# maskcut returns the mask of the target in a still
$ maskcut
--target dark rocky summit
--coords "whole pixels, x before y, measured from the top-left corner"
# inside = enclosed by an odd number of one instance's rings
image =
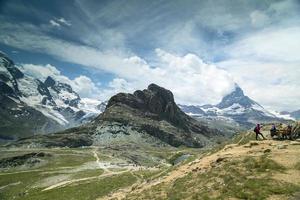
[[[169,123],[173,126],[188,133],[200,133],[206,135],[209,131],[206,127],[202,126],[195,120],[187,115],[176,105],[172,92],[166,89],[154,84],[150,84],[147,89],[143,90],[144,91],[138,90],[132,94],[120,93],[112,97],[109,101],[105,112],[95,119],[95,121],[116,121],[126,123],[143,123],[146,119],[160,121],[165,121]],[[130,113],[135,114],[144,120],[135,119],[136,116],[127,115]]]
[[[176,105],[172,92],[155,84],[150,84],[147,89],[143,90],[144,91],[138,90],[132,94],[120,93],[112,97],[108,102],[105,112],[101,114],[95,119],[93,123],[98,124],[105,124],[113,122],[117,122],[128,125],[139,132],[144,132],[159,139],[164,142],[173,146],[178,146],[182,145],[192,147],[202,147],[206,145],[209,139],[220,136],[218,131],[209,129],[208,127],[202,125],[197,121],[187,115]]]

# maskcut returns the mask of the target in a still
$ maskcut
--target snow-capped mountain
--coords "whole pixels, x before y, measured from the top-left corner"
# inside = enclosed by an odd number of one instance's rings
[[[206,113],[201,106],[193,105],[188,105],[178,104],[178,107],[182,110],[187,114],[191,116],[206,116]]]
[[[2,123],[0,126],[0,137],[12,139],[21,136],[27,136],[36,133],[46,133],[60,130],[81,124],[90,120],[97,116],[102,111],[99,109],[100,101],[88,99],[87,98],[81,99],[79,95],[74,91],[70,85],[54,80],[51,76],[47,77],[45,82],[24,73],[5,55],[0,52],[0,118]]]
[[[300,110],[295,110],[297,111],[287,112],[289,111],[276,112],[276,114],[284,117],[288,119],[300,120]]]
[[[181,109],[188,114],[200,118],[217,118],[221,120],[230,121],[235,122],[245,127],[249,127],[256,123],[260,122],[280,121],[282,119],[267,110],[262,106],[244,94],[243,90],[236,84],[234,91],[227,95],[223,97],[222,101],[216,105],[190,106],[179,105]]]

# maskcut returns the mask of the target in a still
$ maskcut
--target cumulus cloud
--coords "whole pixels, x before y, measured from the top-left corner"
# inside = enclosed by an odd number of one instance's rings
[[[48,76],[50,76],[55,79],[55,80],[60,82],[69,84],[81,97],[89,97],[98,98],[100,94],[100,90],[90,78],[86,76],[81,75],[72,79],[68,78],[68,77],[61,74],[61,73],[56,67],[49,64],[45,65],[23,64],[20,69],[26,74],[36,78],[42,81],[45,81]]]
[[[42,80],[44,80],[49,76],[58,76],[60,75],[60,71],[59,71],[53,66],[49,64],[45,65],[44,67],[39,65],[29,64],[25,64],[21,66],[21,69],[24,73],[34,77],[38,78]]]
[[[72,81],[71,85],[73,86],[73,89],[83,97],[96,97],[98,96],[100,92],[98,88],[97,88],[95,84],[90,78],[86,76],[80,75],[81,76],[77,77],[73,80],[70,81]]]
[[[217,103],[223,96],[231,91],[234,87],[234,81],[230,74],[214,65],[206,63],[195,54],[188,54],[183,56],[175,55],[160,49],[156,49],[157,60],[158,60],[157,66],[152,66],[143,59],[137,56],[133,56],[123,59],[118,70],[113,70],[117,77],[113,79],[105,86],[100,86],[100,88],[89,78],[85,76],[80,76],[72,80],[62,75],[55,67],[50,65],[42,66],[33,65],[31,64],[23,65],[23,70],[28,74],[33,75],[43,80],[48,76],[52,76],[57,80],[68,83],[81,95],[84,97],[93,96],[97,95],[102,100],[108,99],[113,95],[119,92],[132,92],[137,89],[141,89],[145,88],[151,83],[155,83],[160,85],[173,91],[176,101],[180,103],[194,104]],[[109,68],[101,68],[105,70]]]
[[[157,82],[166,87],[172,90],[180,103],[200,104],[207,103],[215,103],[219,102],[224,95],[232,91],[234,87],[234,83],[233,79],[229,73],[223,70],[212,64],[208,64],[204,62],[201,58],[194,54],[187,54],[183,56],[174,55],[170,53],[164,51],[160,49],[156,49],[157,56],[160,60],[160,64],[162,72],[160,77],[157,77]],[[155,79],[155,77],[151,79]]]
[[[99,93],[99,99],[103,100],[101,101],[109,100],[109,98],[116,94],[121,92],[125,93],[129,93],[132,92],[137,89],[143,89],[138,87],[137,85],[133,85],[133,83],[126,80],[122,78],[115,78],[109,82],[107,86],[108,87],[100,87],[101,89],[101,93]]]

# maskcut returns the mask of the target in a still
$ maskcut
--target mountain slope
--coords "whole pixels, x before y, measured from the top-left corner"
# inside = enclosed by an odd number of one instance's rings
[[[276,141],[268,140],[259,142],[254,141],[244,144],[230,144],[215,152],[210,152],[202,155],[193,161],[175,167],[167,173],[141,184],[134,185],[126,190],[120,190],[107,195],[105,199],[254,199],[299,199],[300,182],[299,166],[300,160],[298,154],[300,150],[300,142]],[[285,151],[281,150],[284,145]],[[243,134],[248,138],[247,134]]]
[[[24,137],[38,133],[47,133],[56,131],[81,124],[84,121],[86,121],[86,115],[89,114],[89,119],[91,119],[101,112],[96,109],[96,107],[100,102],[99,101],[95,106],[94,112],[87,111],[83,106],[84,104],[78,94],[74,91],[70,85],[56,81],[52,77],[48,77],[45,81],[42,81],[33,77],[23,73],[6,55],[0,52],[0,119],[1,123],[0,128],[0,139],[16,139],[20,137]]]
[[[1,123],[0,128],[0,137],[3,139],[15,139],[20,135],[20,131],[22,131],[21,135],[25,136],[32,135],[37,130],[44,132],[45,129],[51,131],[51,127],[59,130],[60,126],[55,120],[49,119],[45,116],[39,111],[29,106],[24,102],[20,99],[23,97],[22,92],[19,87],[19,81],[25,78],[25,76],[20,70],[15,67],[13,62],[3,54],[0,54],[0,119]]]
[[[169,145],[177,147],[182,145],[192,147],[203,147],[212,143],[216,140],[226,136],[218,130],[209,128],[182,112],[175,102],[172,92],[154,84],[150,84],[144,91],[138,90],[132,94],[120,93],[112,97],[108,102],[105,111],[91,122],[76,128],[72,128],[54,135],[58,138],[60,134],[62,139],[71,135],[85,135],[93,140],[93,144],[103,146],[130,145],[155,145],[162,146]],[[26,143],[37,143],[37,145],[44,145],[42,140],[33,137],[21,142],[22,144]],[[46,139],[49,140],[49,135]]]
[[[300,120],[300,110],[296,110],[298,111],[294,111],[290,113],[290,116],[298,120]]]

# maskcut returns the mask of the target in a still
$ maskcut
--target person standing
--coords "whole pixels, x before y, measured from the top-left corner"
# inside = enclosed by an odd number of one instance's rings
[[[277,135],[276,134],[276,130],[277,132],[275,124],[272,124],[272,126],[270,130],[270,134],[273,139],[273,136]]]
[[[259,136],[260,134],[264,140],[265,139],[266,139],[262,134],[260,131],[261,127],[260,123],[259,125],[258,123],[254,129],[255,134],[256,132],[256,140],[258,140]]]

